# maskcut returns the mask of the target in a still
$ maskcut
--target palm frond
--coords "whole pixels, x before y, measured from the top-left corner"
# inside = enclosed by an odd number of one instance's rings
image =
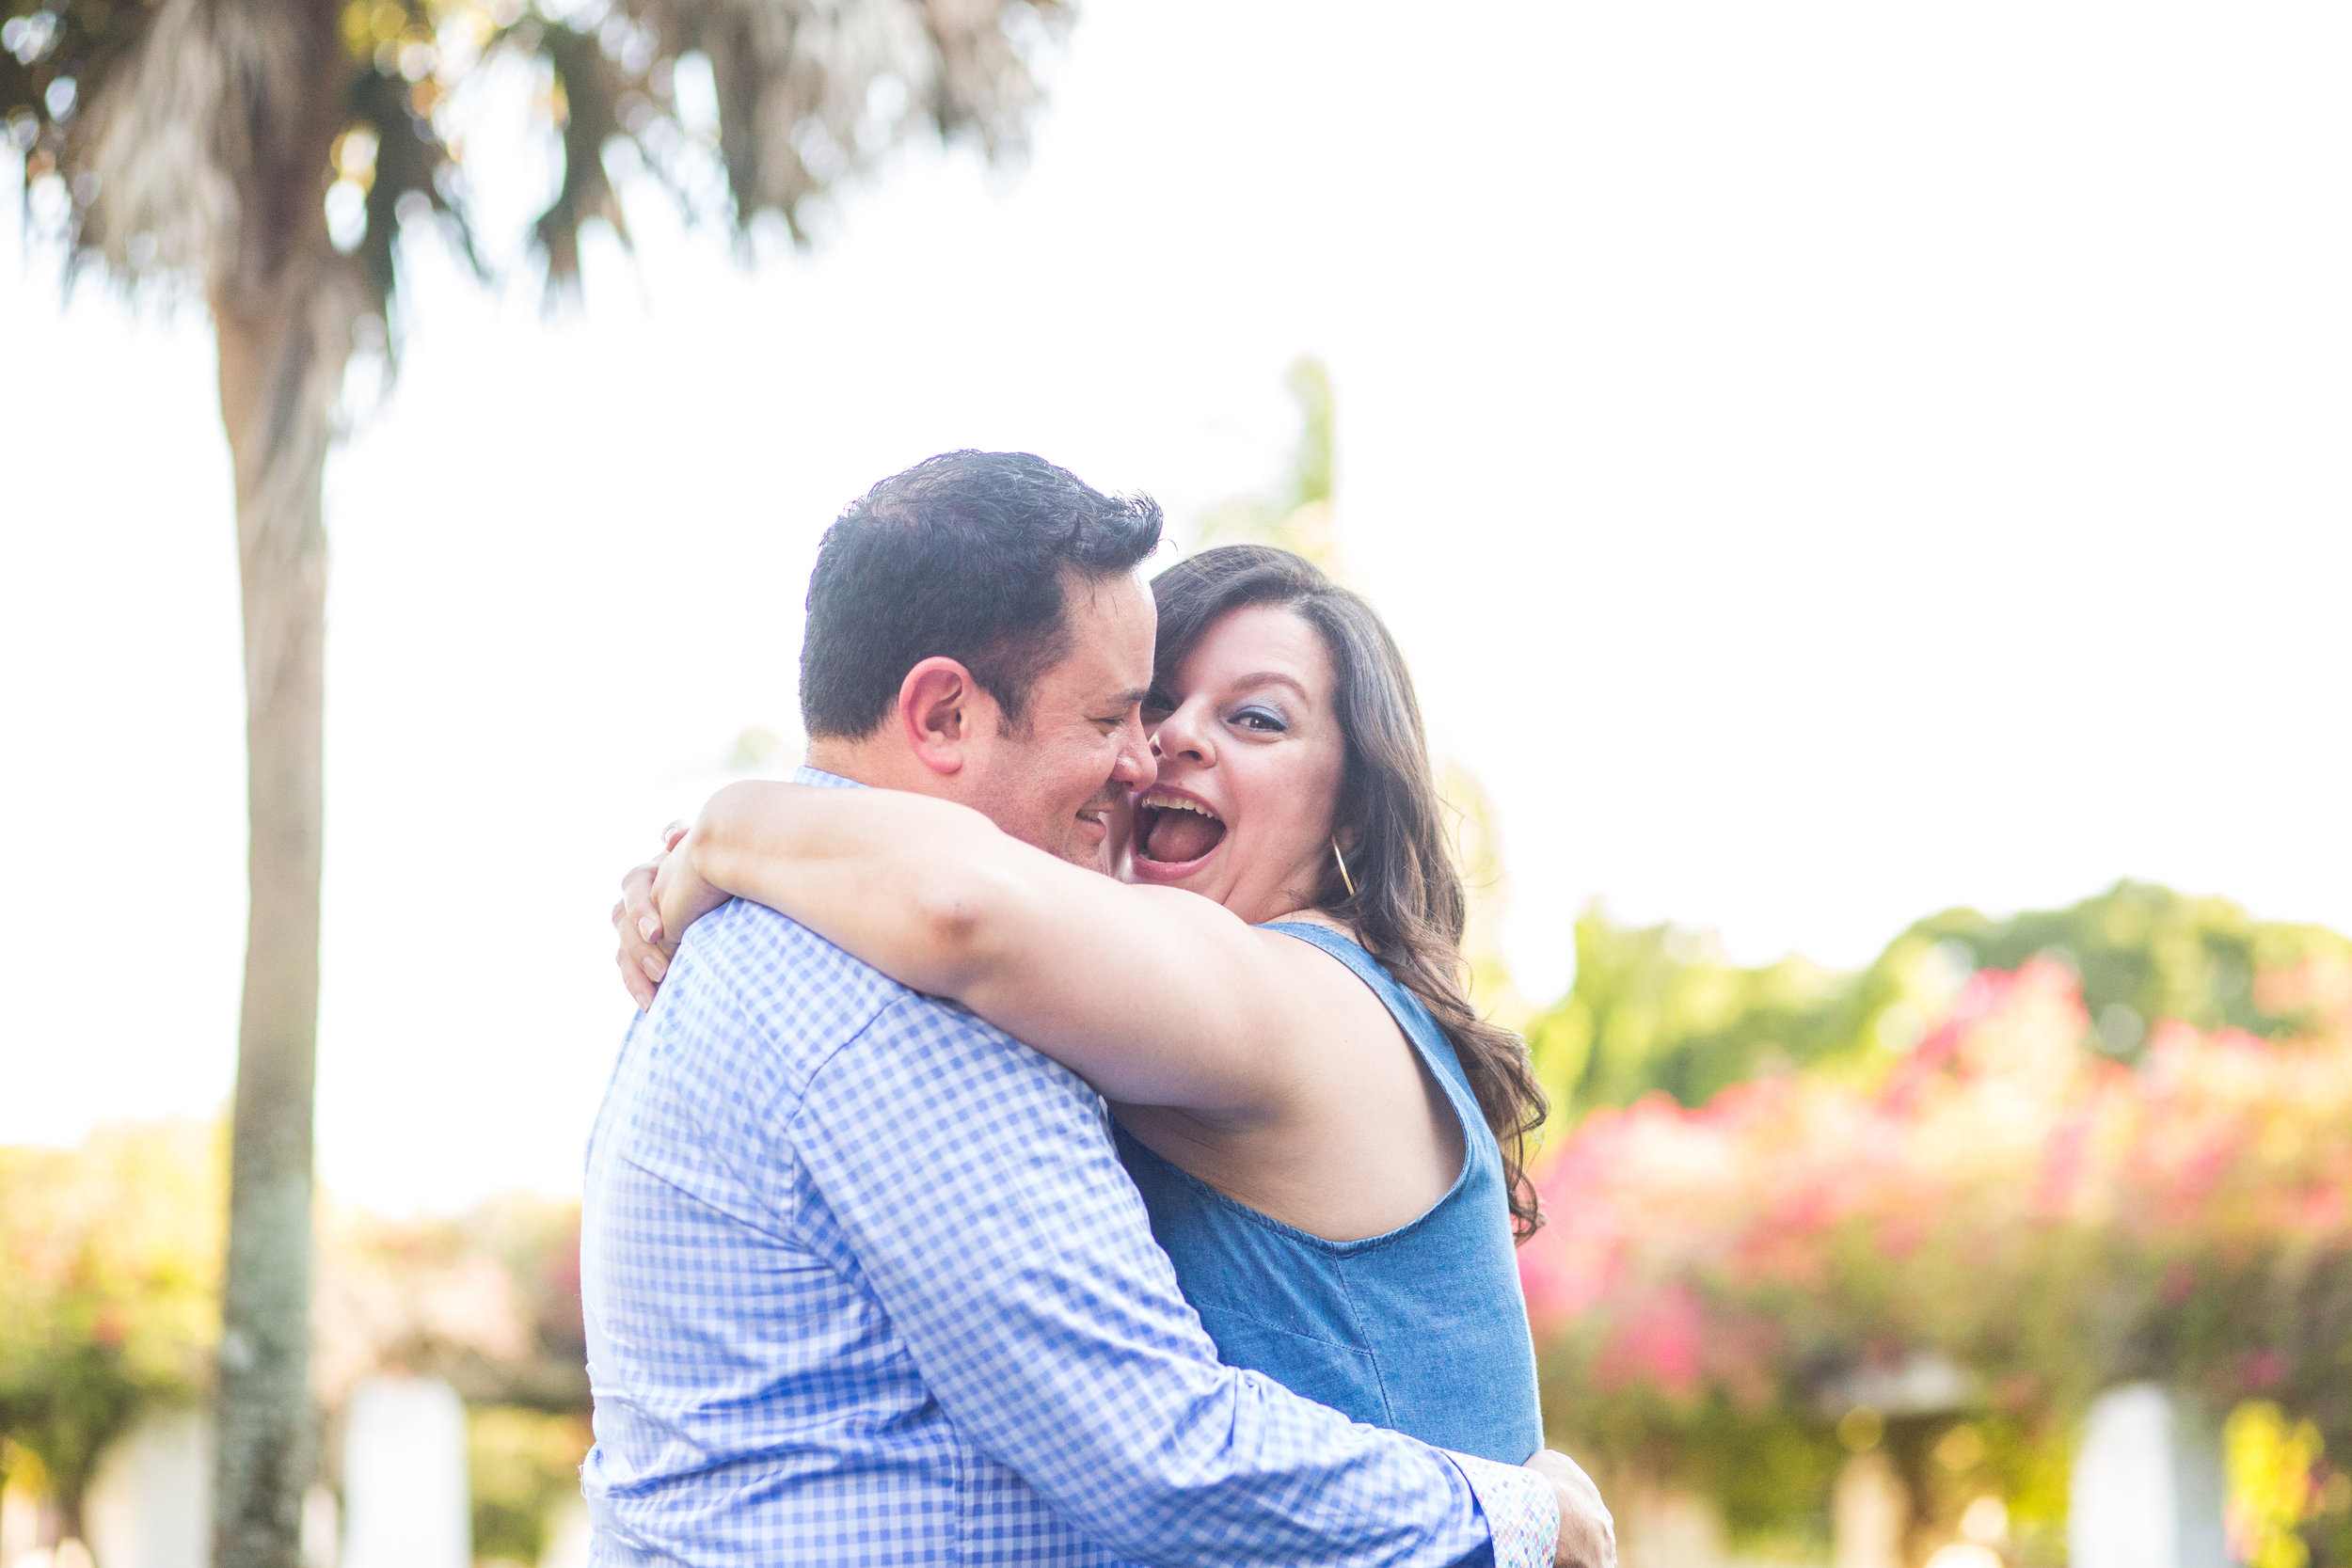
[[[560,285],[577,276],[579,226],[596,216],[621,226],[601,154],[610,142],[629,138],[657,173],[674,162],[665,149],[691,142],[673,85],[679,61],[699,55],[707,65],[717,102],[716,150],[739,235],[763,212],[777,215],[798,244],[811,243],[814,203],[872,172],[884,157],[920,133],[973,141],[992,159],[1024,150],[1028,117],[1041,97],[1030,61],[1038,46],[1066,26],[1071,9],[1060,0],[614,0],[605,9],[535,30],[537,50],[551,65],[564,90],[564,185],[537,229],[552,279]]]
[[[155,12],[136,0],[13,1],[0,25],[0,119],[5,121],[8,144],[24,159],[24,187],[28,202],[37,182],[55,176],[70,192],[61,238],[78,244],[85,215],[97,198],[103,179],[90,158],[91,103],[103,99],[113,79],[135,55]]]
[[[500,52],[537,58],[551,74],[549,130],[561,146],[563,180],[532,234],[557,293],[577,286],[582,227],[602,220],[627,242],[625,213],[604,158],[614,143],[633,142],[641,164],[686,198],[694,157],[715,161],[726,222],[742,236],[761,214],[774,214],[798,244],[811,243],[816,206],[921,134],[971,142],[993,160],[1019,154],[1040,93],[1032,58],[1070,20],[1068,0],[593,0],[557,19],[516,0],[0,0],[10,8],[0,36],[0,111],[8,142],[25,160],[26,190],[54,174],[70,191],[63,226],[72,256],[128,278],[177,272],[245,293],[266,287],[296,245],[317,242],[316,212],[334,185],[346,215],[336,234],[376,317],[386,321],[399,284],[398,235],[428,216],[482,272],[448,118],[461,79]],[[707,69],[716,100],[715,128],[687,122],[674,87],[681,62]],[[452,28],[472,42],[452,51]]]
[[[1027,122],[1041,95],[1026,54],[1045,38],[1067,28],[1071,10],[1057,0],[1008,4],[1003,0],[925,0],[921,8],[935,63],[926,105],[941,136],[973,135],[993,158],[1025,150]]]
[[[487,277],[464,204],[461,169],[430,114],[420,110],[416,89],[396,72],[382,71],[371,61],[356,70],[350,97],[354,125],[372,138],[369,160],[344,159],[366,173],[364,226],[352,252],[370,289],[376,312],[387,317],[398,287],[397,239],[408,225],[429,219],[439,225],[478,277]]]
[[[326,152],[342,121],[343,53],[328,17],[302,0],[159,0],[143,35],[91,96],[87,119],[67,142],[97,177],[80,212],[82,243],[118,268],[137,272],[155,267],[198,270],[215,296],[259,297],[324,234],[316,211],[326,182]]]
[[[561,130],[564,172],[554,201],[534,224],[534,235],[546,259],[551,295],[578,287],[580,229],[590,219],[605,220],[626,243],[628,234],[625,216],[602,159],[606,146],[625,134],[619,119],[619,103],[631,85],[595,37],[560,24],[548,24],[539,29],[539,51],[553,68],[553,101]]]

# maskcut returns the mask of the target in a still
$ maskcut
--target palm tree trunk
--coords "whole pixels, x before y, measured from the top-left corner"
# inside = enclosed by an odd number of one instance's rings
[[[337,388],[350,349],[350,307],[329,253],[286,266],[262,299],[215,293],[221,400],[236,483],[246,671],[250,905],[234,1107],[230,1227],[218,1374],[214,1560],[215,1568],[294,1568],[303,1495],[315,1475],[316,1420],[309,1387],[314,1072],[319,967],[326,550],[321,489]]]

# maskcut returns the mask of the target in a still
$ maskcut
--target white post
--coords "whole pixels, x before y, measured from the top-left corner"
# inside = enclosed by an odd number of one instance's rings
[[[547,1541],[537,1568],[588,1568],[591,1555],[592,1526],[584,1499],[576,1495],[559,1503],[551,1513]]]
[[[300,1521],[298,1539],[298,1555],[301,1568],[340,1568],[341,1540],[340,1505],[334,1492],[323,1482],[316,1482],[306,1492]]]
[[[85,1525],[93,1555],[107,1568],[204,1568],[210,1562],[212,1445],[211,1420],[195,1411],[168,1411],[147,1417],[102,1455],[85,1507]]]
[[[42,1501],[21,1481],[0,1492],[0,1568],[11,1568],[19,1560],[40,1549],[42,1520]]]
[[[1833,1552],[1835,1568],[1901,1568],[1910,1508],[1908,1495],[1897,1471],[1883,1452],[1871,1451],[1853,1456],[1841,1470],[1833,1489]]]
[[[2068,1540],[2071,1568],[2228,1568],[2223,1520],[2223,1453],[2217,1424],[2191,1395],[2152,1382],[2115,1387],[2100,1397],[2090,1410],[2071,1474]]]
[[[1611,1505],[1616,1519],[1619,1541],[1619,1568],[1720,1568],[1731,1561],[1719,1512],[1710,1499],[1676,1488],[1638,1485],[1612,1495]]]
[[[454,1389],[439,1379],[376,1377],[362,1381],[352,1392],[345,1417],[343,1495],[346,1529],[342,1568],[470,1568],[470,1525],[465,1413]]]

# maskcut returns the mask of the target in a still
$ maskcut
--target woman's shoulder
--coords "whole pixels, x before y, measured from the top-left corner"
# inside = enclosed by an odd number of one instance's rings
[[[1314,1008],[1340,1007],[1336,1017],[1319,1012],[1311,1015],[1347,1027],[1360,1027],[1393,1012],[1392,978],[1350,930],[1327,917],[1300,914],[1257,925],[1251,930],[1264,954],[1287,982],[1313,998]]]
[[[1327,916],[1302,914],[1255,927],[1265,942],[1279,949],[1293,972],[1336,991],[1366,992],[1407,1037],[1423,1046],[1442,1042],[1442,1036],[1421,998],[1375,955],[1353,929]]]

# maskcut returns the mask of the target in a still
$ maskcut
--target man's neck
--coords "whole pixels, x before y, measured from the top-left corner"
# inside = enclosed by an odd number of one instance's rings
[[[811,738],[805,756],[805,766],[871,787],[894,789],[952,799],[947,781],[913,756],[885,727],[881,735],[860,740],[831,736]]]

